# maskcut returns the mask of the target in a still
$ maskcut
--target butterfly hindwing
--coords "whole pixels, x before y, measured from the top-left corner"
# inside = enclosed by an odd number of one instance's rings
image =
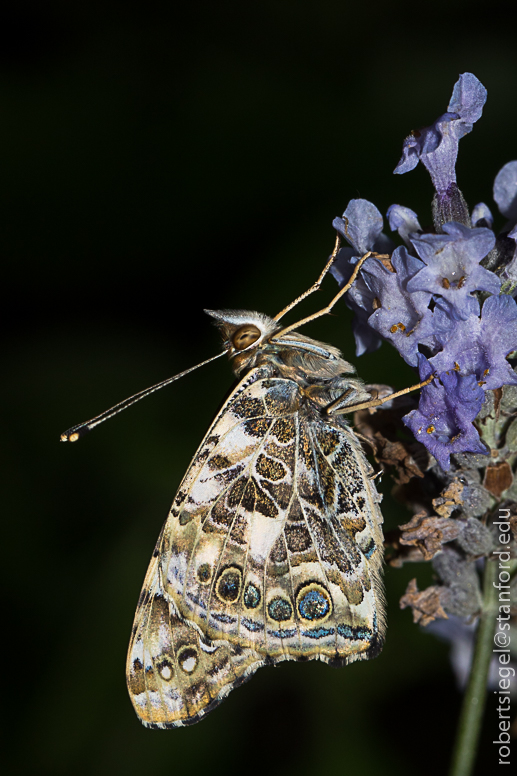
[[[286,649],[292,658],[317,658],[329,662],[351,662],[380,650],[384,623],[378,620],[377,612],[382,610],[379,571],[382,555],[382,541],[377,493],[368,486],[370,470],[355,439],[345,426],[297,416],[296,461],[296,478],[290,505],[284,516],[282,533],[271,547],[265,571],[265,613],[266,653],[271,656],[281,655]],[[354,479],[347,479],[350,471],[354,472]],[[361,542],[369,550],[361,551]],[[355,485],[358,479],[362,487]]]

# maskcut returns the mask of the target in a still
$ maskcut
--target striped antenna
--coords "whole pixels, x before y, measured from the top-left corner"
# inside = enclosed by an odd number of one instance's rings
[[[100,424],[129,407],[140,400],[175,381],[185,376],[191,372],[215,360],[225,354],[225,350],[199,364],[165,380],[126,399],[88,421],[76,425],[61,434],[60,441],[67,442],[75,442],[85,434]]]

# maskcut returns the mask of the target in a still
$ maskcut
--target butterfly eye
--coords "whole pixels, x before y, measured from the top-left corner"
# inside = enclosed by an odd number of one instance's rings
[[[258,340],[261,336],[261,332],[259,328],[251,324],[247,324],[238,329],[234,334],[232,338],[232,344],[236,350],[243,350]]]

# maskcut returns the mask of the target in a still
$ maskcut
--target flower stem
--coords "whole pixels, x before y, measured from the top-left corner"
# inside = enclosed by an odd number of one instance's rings
[[[483,587],[483,607],[478,626],[471,669],[461,711],[451,765],[450,776],[470,776],[474,767],[486,698],[486,690],[490,663],[493,652],[493,641],[497,612],[497,590],[493,584],[497,579],[498,563],[493,560],[487,560],[485,564]]]

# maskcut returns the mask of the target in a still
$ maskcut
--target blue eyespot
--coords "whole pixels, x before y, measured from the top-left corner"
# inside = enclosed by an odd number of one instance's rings
[[[331,602],[329,594],[322,586],[313,583],[307,588],[303,590],[298,596],[297,605],[299,614],[304,620],[315,621],[323,619],[329,614],[331,607]]]
[[[249,609],[254,609],[258,607],[260,603],[261,597],[260,590],[256,586],[251,583],[248,583],[243,598],[245,607]]]
[[[240,595],[242,577],[240,569],[234,566],[230,566],[223,570],[218,579],[216,586],[216,592],[218,597],[224,604],[235,603],[238,599]]]
[[[289,620],[292,616],[292,607],[288,600],[279,597],[272,600],[268,605],[268,612],[271,619],[278,622]]]

